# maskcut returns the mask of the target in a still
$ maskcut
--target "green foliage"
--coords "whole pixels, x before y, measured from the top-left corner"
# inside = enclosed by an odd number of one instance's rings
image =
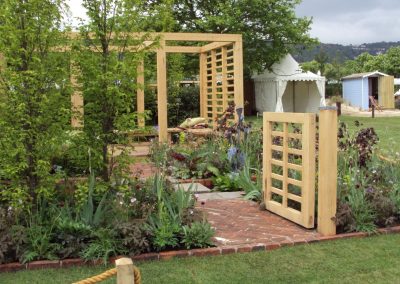
[[[57,259],[57,252],[61,249],[61,245],[54,240],[54,236],[56,224],[59,217],[58,213],[53,206],[48,205],[47,200],[39,200],[37,206],[38,210],[34,212],[30,212],[30,217],[27,223],[26,234],[26,241],[24,245],[24,252],[22,256],[22,261],[23,263],[41,259]]]
[[[183,226],[183,233],[182,242],[187,249],[194,248],[203,248],[208,247],[213,245],[210,239],[215,235],[215,231],[208,222],[194,222],[190,225]]]
[[[214,187],[213,190],[224,191],[236,191],[240,190],[238,183],[239,175],[238,173],[234,173],[230,172],[232,173],[221,174],[223,175],[218,175],[212,178],[213,183]]]
[[[262,179],[262,175],[259,169],[251,169],[247,160],[245,164],[245,165],[241,172],[239,174],[238,182],[238,186],[244,190],[246,194],[244,198],[250,200],[261,202],[263,197]],[[256,176],[256,180],[254,182],[251,175],[252,171],[255,172]]]
[[[22,245],[26,242],[26,234],[25,229],[22,225],[17,225],[15,221],[15,211],[14,213],[10,207],[8,210],[4,208],[0,208],[0,264],[11,261],[15,259],[20,257]]]
[[[160,175],[155,175],[154,180],[153,189],[156,193],[157,197],[157,206],[156,210],[149,218],[145,227],[148,233],[151,237],[152,245],[157,251],[169,248],[179,247],[183,225],[190,222],[194,214],[194,198],[192,192],[180,189],[170,192],[164,180]]]
[[[127,252],[122,247],[119,240],[116,238],[116,234],[113,230],[105,228],[100,228],[93,232],[93,239],[85,249],[81,253],[81,257],[87,260],[98,259],[102,259],[104,264],[107,264],[109,257],[114,256],[120,254],[124,254]]]
[[[101,173],[103,179],[108,181],[112,174],[109,167],[110,158],[108,152],[109,145],[124,142],[123,138],[117,132],[136,128],[136,91],[138,87],[133,79],[137,77],[137,68],[144,57],[145,52],[155,47],[157,43],[150,46],[142,48],[143,42],[149,38],[147,34],[137,38],[128,36],[126,32],[138,31],[142,24],[140,20],[143,12],[139,4],[134,1],[109,0],[105,1],[83,1],[83,6],[87,9],[88,25],[82,25],[80,29],[80,41],[75,43],[74,59],[78,62],[77,67],[80,71],[77,75],[82,86],[82,92],[85,103],[85,113],[84,118],[85,124],[84,131],[86,138],[82,143],[87,142],[86,147],[90,145],[92,149],[92,167]],[[126,46],[132,46],[137,48],[136,52],[129,52]]]
[[[56,225],[55,232],[55,236],[56,240],[61,246],[57,253],[60,258],[72,258],[79,257],[79,253],[85,249],[90,241],[91,237],[92,228],[86,224],[79,220],[74,219],[70,211],[73,208],[65,207],[60,210],[60,216]]]
[[[51,175],[52,167],[52,160],[60,151],[60,147],[64,138],[63,133],[68,127],[70,100],[70,93],[68,69],[69,65],[67,56],[51,52],[51,48],[63,41],[63,35],[60,31],[62,26],[62,10],[65,6],[65,1],[60,0],[52,1],[42,1],[36,0],[26,1],[6,0],[0,6],[0,52],[4,57],[5,63],[0,70],[0,127],[1,134],[0,143],[2,150],[0,156],[0,179],[9,180],[11,185],[4,191],[19,191],[18,195],[10,194],[3,192],[5,198],[16,205],[14,198],[23,200],[24,205],[35,204],[39,195],[49,196],[53,194],[54,182],[58,175]]]
[[[145,234],[144,225],[142,220],[132,220],[123,222],[116,220],[116,225],[114,226],[115,230],[119,233],[119,237],[122,247],[129,249],[130,254],[138,254],[142,252],[148,251],[150,248],[150,243]]]
[[[358,231],[372,232],[376,230],[376,226],[374,223],[375,217],[376,217],[372,207],[366,199],[364,191],[361,190],[351,189],[348,196],[348,202],[351,209],[352,214],[355,221],[355,230]]]
[[[369,72],[378,70],[381,72],[392,75],[396,77],[400,76],[400,68],[397,63],[400,58],[400,47],[390,47],[386,53],[377,55],[372,55],[366,52],[362,53],[353,60],[345,61],[345,66],[346,74],[358,73],[365,72]]]
[[[95,176],[92,171],[89,178],[89,190],[87,200],[87,202],[81,209],[79,216],[82,222],[87,225],[91,227],[99,227],[104,220],[105,216],[109,210],[109,207],[107,206],[108,192],[105,192],[96,208],[93,201],[93,194],[95,186]]]
[[[339,153],[338,166],[338,193],[339,203],[336,218],[336,222],[340,231],[365,231],[370,232],[374,231],[376,227],[388,226],[398,222],[398,205],[397,182],[399,178],[398,170],[395,162],[389,162],[380,158],[375,147],[378,140],[375,132],[369,128],[361,129],[352,134],[348,132],[346,125],[342,124],[339,130],[339,145],[341,149]],[[356,122],[357,126],[361,126],[359,122]]]

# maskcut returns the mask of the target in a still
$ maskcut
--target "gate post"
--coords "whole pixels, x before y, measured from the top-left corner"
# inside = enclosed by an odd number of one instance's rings
[[[337,203],[337,129],[338,125],[337,120],[337,111],[336,107],[321,107],[319,117],[319,153],[318,194],[318,224],[317,231],[325,236],[336,234],[336,228],[335,219]]]

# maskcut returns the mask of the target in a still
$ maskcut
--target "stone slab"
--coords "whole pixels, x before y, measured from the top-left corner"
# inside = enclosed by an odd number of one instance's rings
[[[175,184],[174,187],[175,189],[181,188],[186,191],[188,191],[190,188],[192,192],[200,194],[200,193],[203,194],[211,192],[211,189],[210,189],[199,183],[182,183],[180,184]]]
[[[239,191],[235,192],[216,192],[204,193],[198,196],[198,201],[218,200],[225,200],[242,198],[244,193],[243,191]]]

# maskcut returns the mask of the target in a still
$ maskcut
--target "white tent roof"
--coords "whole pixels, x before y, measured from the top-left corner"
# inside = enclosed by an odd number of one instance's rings
[[[306,72],[303,71],[297,61],[295,61],[293,57],[289,54],[288,54],[280,61],[272,65],[272,71],[264,70],[266,71],[262,74],[252,76],[255,81],[272,81],[270,80],[277,81],[325,81],[325,77],[318,75],[308,71]]]

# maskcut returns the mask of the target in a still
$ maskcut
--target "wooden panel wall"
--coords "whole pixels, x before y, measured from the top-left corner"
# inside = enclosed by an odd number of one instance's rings
[[[395,107],[394,92],[394,77],[392,76],[380,76],[378,80],[378,93],[379,91],[378,97],[379,101],[379,105],[385,108],[392,109]]]

